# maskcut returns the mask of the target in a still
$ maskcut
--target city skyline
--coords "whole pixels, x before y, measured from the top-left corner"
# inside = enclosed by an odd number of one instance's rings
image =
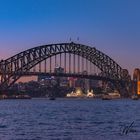
[[[1,40],[0,45],[0,59],[5,59],[10,57],[20,52],[40,45],[63,42],[70,42],[70,38],[75,42],[91,46],[96,46],[97,49],[102,51],[113,59],[123,68],[128,69],[131,75],[135,67],[140,67],[138,58],[140,49],[139,47],[140,41],[139,37],[140,35],[140,23],[140,17],[139,13],[140,11],[139,7],[140,1],[136,0],[110,1],[112,0],[87,0],[86,2],[83,0],[76,0],[78,1],[70,0],[65,1],[63,0],[35,0],[37,1],[29,0],[19,0],[21,1],[15,0],[11,1],[7,0],[5,1],[1,1],[0,10],[1,29],[0,36]],[[76,39],[79,38],[79,40]]]

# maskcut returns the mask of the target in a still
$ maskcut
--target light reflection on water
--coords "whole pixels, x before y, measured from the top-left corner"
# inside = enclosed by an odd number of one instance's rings
[[[45,99],[34,99],[30,100],[0,100],[0,140],[50,140],[62,140],[92,140],[96,139],[101,140],[118,140],[122,139],[131,140],[133,139],[138,140],[140,139],[140,101],[135,101],[128,99],[124,99],[104,101],[99,99],[57,99],[53,101]],[[134,121],[132,128],[135,131],[130,131],[127,135],[122,133],[123,128],[129,125]]]

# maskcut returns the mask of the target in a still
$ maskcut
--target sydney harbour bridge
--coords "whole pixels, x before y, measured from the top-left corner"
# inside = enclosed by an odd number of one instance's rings
[[[44,45],[29,49],[19,53],[5,60],[1,60],[0,65],[0,73],[1,77],[0,86],[0,90],[5,90],[9,88],[21,77],[23,76],[40,75],[52,76],[67,77],[77,77],[90,79],[108,81],[112,82],[122,95],[130,93],[129,92],[129,86],[131,78],[130,77],[128,71],[124,69],[112,59],[107,55],[93,47],[88,46],[71,42],[69,43],[64,43],[54,44]],[[54,68],[58,66],[65,68],[63,73],[55,73]]]

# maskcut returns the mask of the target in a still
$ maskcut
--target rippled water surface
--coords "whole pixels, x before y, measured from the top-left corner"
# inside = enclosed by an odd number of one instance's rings
[[[0,100],[0,140],[60,140],[92,140],[96,139],[101,140],[133,140],[140,140],[140,100],[134,101],[129,99],[113,100],[105,101],[98,99],[57,99],[53,101],[45,99],[33,99],[29,100]],[[130,128],[128,128],[132,122],[134,122]]]

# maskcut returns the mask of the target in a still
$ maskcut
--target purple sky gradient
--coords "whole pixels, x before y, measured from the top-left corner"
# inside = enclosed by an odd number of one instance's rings
[[[97,49],[103,52],[108,55],[124,68],[128,69],[131,74],[135,67],[140,67],[140,61],[139,63],[140,54],[140,7],[139,9],[140,1],[138,0],[0,0],[0,59],[5,59],[20,52],[29,48],[35,47],[41,45],[52,43],[68,42],[71,37],[73,41],[77,42],[75,38],[80,37],[79,43],[92,46],[96,46]]]

